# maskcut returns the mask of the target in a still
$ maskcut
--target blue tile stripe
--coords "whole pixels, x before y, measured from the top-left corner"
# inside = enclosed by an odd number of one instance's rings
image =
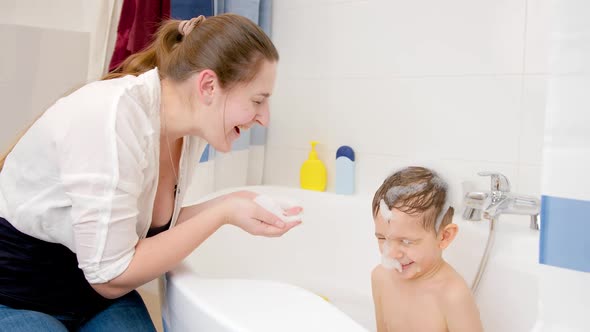
[[[209,160],[209,152],[210,148],[211,148],[209,144],[207,144],[203,152],[199,162],[201,163],[206,162]]]
[[[251,130],[246,130],[248,131],[242,131],[239,138],[232,143],[232,151],[239,151],[248,149],[250,145],[250,142]]]
[[[186,20],[196,17],[200,15],[209,16],[213,15],[214,0],[171,0],[171,17],[175,19]]]
[[[542,195],[541,218],[540,251],[539,263],[585,272],[590,272],[590,201],[564,198]]]
[[[267,133],[267,129],[257,124],[250,129],[251,133],[251,137],[250,141],[251,145],[265,145],[266,141]]]

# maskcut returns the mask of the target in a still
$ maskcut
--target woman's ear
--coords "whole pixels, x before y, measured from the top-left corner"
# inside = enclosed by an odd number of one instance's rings
[[[454,239],[456,236],[459,230],[457,225],[453,223],[451,223],[447,225],[440,231],[438,236],[439,240],[439,245],[440,249],[446,249]]]
[[[215,72],[209,69],[205,69],[198,73],[196,85],[197,83],[198,94],[200,99],[204,104],[209,105],[213,102],[213,98],[216,91],[217,90],[218,78]]]

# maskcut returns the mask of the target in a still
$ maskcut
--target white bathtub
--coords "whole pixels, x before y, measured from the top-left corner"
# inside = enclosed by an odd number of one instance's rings
[[[176,269],[167,275],[166,296],[163,315],[167,331],[333,331],[375,331],[374,309],[371,295],[370,274],[373,267],[379,263],[379,254],[374,234],[370,196],[344,196],[292,188],[257,186],[237,189],[287,197],[297,200],[305,208],[304,223],[280,238],[254,237],[234,227],[223,227],[192,254]],[[497,224],[495,246],[490,257],[486,273],[481,282],[477,299],[485,329],[489,332],[513,332],[531,331],[537,319],[538,279],[537,253],[539,232],[528,229],[528,218],[520,217],[502,217]],[[454,218],[460,229],[459,235],[445,254],[445,258],[471,283],[475,275],[485,247],[489,226],[488,221],[474,222],[461,220],[460,206]]]

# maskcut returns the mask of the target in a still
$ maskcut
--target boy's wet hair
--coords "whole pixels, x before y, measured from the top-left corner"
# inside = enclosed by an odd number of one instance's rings
[[[425,230],[437,232],[436,222],[438,216],[446,205],[448,198],[448,188],[446,182],[435,172],[427,168],[414,166],[399,170],[387,178],[375,193],[372,203],[372,211],[374,219],[379,211],[380,201],[383,199],[389,209],[395,208],[407,214],[424,214],[422,220],[422,225]],[[449,207],[444,216],[438,230],[443,229],[446,225],[451,224],[454,211],[453,207]]]

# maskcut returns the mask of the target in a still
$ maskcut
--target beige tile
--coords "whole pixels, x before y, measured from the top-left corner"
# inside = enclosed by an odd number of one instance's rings
[[[163,332],[161,308],[159,295],[156,293],[148,291],[141,289],[137,289],[145,303],[151,318],[158,332]]]

